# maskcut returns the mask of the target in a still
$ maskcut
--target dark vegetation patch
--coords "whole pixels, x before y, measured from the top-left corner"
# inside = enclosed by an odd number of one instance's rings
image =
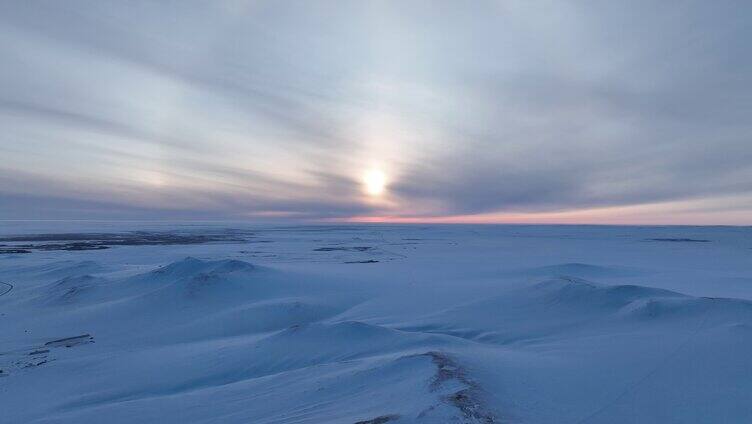
[[[702,243],[706,242],[710,242],[710,240],[704,239],[679,238],[650,238],[652,239],[648,239],[648,241],[669,242],[702,242]]]
[[[114,246],[182,245],[216,242],[240,242],[247,241],[263,243],[271,241],[263,240],[249,240],[253,234],[246,232],[229,230],[213,233],[148,232],[142,231],[119,233],[72,233],[23,235],[0,237],[0,242],[7,243],[14,243],[13,245],[3,244],[4,247],[0,247],[0,254],[23,253],[30,253],[34,251],[74,251],[107,249]]]
[[[322,247],[314,249],[312,251],[323,252],[341,251],[354,252],[363,252],[368,251],[374,248],[371,246],[356,246],[346,247]]]
[[[376,263],[380,262],[377,260],[370,259],[369,260],[355,261],[349,261],[343,262],[346,264],[363,264]]]
[[[27,244],[17,245],[16,247],[24,249],[29,253],[33,250],[49,251],[58,250],[76,251],[85,250],[100,250],[109,248],[110,247],[99,242],[73,242],[71,243],[57,243],[35,244]]]
[[[17,248],[0,248],[0,254],[23,254],[32,253],[32,251],[27,249]]]

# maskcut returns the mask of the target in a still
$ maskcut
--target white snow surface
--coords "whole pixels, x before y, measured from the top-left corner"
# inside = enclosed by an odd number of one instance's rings
[[[0,255],[0,423],[371,423],[752,423],[752,227],[665,227],[401,225],[261,226],[221,223],[4,223],[0,225],[2,234],[72,232],[179,231],[185,233],[241,227],[247,240],[186,245],[114,246],[106,250],[52,251]]]

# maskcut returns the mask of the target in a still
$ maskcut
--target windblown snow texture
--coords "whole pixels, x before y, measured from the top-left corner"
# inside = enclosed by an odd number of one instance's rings
[[[205,243],[116,245],[96,250],[46,250],[0,255],[0,422],[9,423],[499,423],[752,423],[752,228],[649,227],[377,226],[242,228],[243,237]],[[95,228],[80,228],[76,234],[96,234],[99,240],[121,240],[116,234],[105,236]],[[192,228],[198,238],[209,229]]]

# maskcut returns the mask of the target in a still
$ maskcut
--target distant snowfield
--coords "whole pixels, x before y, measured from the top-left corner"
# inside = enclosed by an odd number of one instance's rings
[[[7,251],[0,256],[0,423],[618,423],[752,423],[752,228],[711,227],[473,226],[368,225],[273,227],[209,224],[2,223],[1,234],[99,233],[95,251],[78,239],[68,251],[21,241],[0,242]],[[136,230],[187,235],[214,234],[198,244],[160,244],[108,245],[114,239],[100,235]]]

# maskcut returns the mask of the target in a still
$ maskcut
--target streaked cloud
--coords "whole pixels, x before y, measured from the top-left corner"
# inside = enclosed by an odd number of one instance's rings
[[[0,218],[217,218],[370,219],[460,221],[597,221],[750,223],[743,213],[752,211],[752,57],[747,53],[752,6],[745,2],[581,2],[577,1],[393,2],[270,2],[236,1],[218,2],[4,2],[0,7],[0,127]],[[373,169],[384,173],[389,181],[384,195],[368,196],[362,189],[363,175]]]

